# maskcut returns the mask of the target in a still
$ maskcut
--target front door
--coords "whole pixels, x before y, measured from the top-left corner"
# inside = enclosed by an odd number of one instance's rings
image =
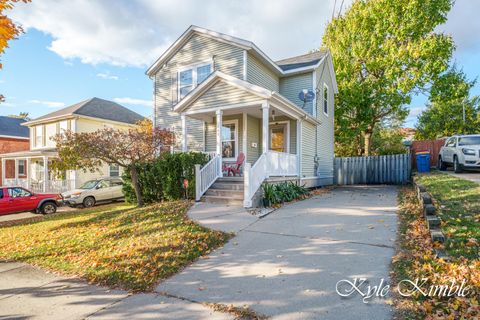
[[[287,123],[276,123],[270,125],[270,150],[280,152],[288,152],[288,128]]]

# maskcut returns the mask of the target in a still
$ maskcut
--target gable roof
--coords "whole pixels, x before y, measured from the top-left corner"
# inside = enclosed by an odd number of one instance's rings
[[[276,64],[284,71],[312,66],[316,65],[328,54],[328,50],[321,50],[310,53],[302,55],[276,61]]]
[[[29,129],[21,125],[27,121],[25,119],[9,117],[5,116],[0,116],[0,136],[5,136],[23,138],[29,138]]]
[[[84,116],[131,124],[135,124],[136,122],[144,119],[144,117],[137,113],[115,102],[94,97],[90,99],[80,102],[70,106],[45,115],[28,122],[26,125],[45,121],[49,119],[75,115]]]
[[[191,103],[195,102],[199,97],[216,83],[219,81],[223,81],[228,84],[250,93],[259,97],[259,99],[269,99],[276,103],[283,105],[299,117],[303,118],[312,123],[316,124],[320,122],[308,113],[280,94],[274,91],[269,90],[232,76],[219,71],[216,71],[211,74],[199,85],[191,91],[174,107],[173,111],[180,113],[184,112],[189,107]]]

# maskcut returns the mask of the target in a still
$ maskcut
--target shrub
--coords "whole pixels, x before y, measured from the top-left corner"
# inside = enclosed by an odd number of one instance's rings
[[[309,193],[308,189],[290,181],[288,182],[284,182],[277,184],[263,184],[263,192],[264,206],[268,207],[280,203],[293,201],[293,200],[305,197]]]
[[[160,157],[149,163],[145,163],[137,166],[140,187],[145,203],[150,203],[165,200],[173,200],[180,199],[185,197],[185,192],[183,184],[184,178],[189,181],[187,192],[188,198],[194,198],[195,194],[195,172],[194,165],[199,164],[204,165],[208,160],[208,155],[197,152],[190,152],[186,153],[163,153]],[[133,203],[136,199],[131,183],[130,175],[127,170],[123,177],[125,182],[123,190],[125,195],[126,201]]]

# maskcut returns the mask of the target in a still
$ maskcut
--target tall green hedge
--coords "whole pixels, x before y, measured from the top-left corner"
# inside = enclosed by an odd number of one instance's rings
[[[137,165],[137,169],[139,176],[139,182],[144,202],[149,203],[165,200],[173,200],[180,199],[185,197],[185,192],[183,184],[184,179],[188,179],[189,183],[187,193],[189,198],[195,198],[195,173],[194,164],[200,164],[202,165],[208,162],[208,155],[197,152],[189,152],[187,153],[165,153],[152,162],[139,165]],[[128,169],[123,176],[125,183],[123,189],[126,200],[131,203],[136,203],[136,197],[131,182],[131,178]]]

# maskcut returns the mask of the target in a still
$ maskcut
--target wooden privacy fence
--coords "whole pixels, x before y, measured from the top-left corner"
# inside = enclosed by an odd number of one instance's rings
[[[410,154],[399,154],[395,155],[378,156],[362,157],[347,157],[335,158],[334,165],[334,183],[338,185],[369,184],[405,184],[410,180],[411,168],[411,158]]]
[[[411,147],[411,152],[413,156],[418,152],[422,152],[427,151],[430,153],[430,167],[436,167],[437,165],[439,153],[442,146],[444,145],[445,139],[440,139],[436,140],[431,140],[413,141]],[[412,158],[412,167],[416,169],[416,157],[414,156]]]

